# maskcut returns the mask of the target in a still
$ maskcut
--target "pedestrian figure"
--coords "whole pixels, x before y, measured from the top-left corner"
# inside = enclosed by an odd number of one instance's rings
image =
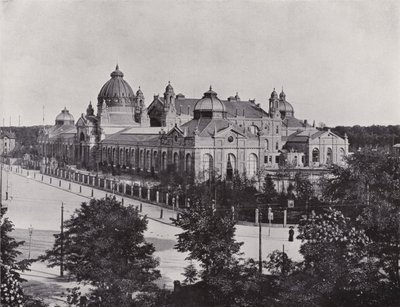
[[[289,238],[288,240],[289,242],[293,242],[294,240],[294,233],[293,226],[290,226],[289,234]]]

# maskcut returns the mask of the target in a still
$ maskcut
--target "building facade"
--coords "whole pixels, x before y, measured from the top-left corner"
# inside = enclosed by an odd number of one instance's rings
[[[2,155],[6,156],[15,148],[16,144],[16,137],[14,133],[12,132],[11,132],[0,130],[0,155]]]
[[[283,89],[279,96],[274,88],[268,100],[269,110],[265,111],[253,100],[241,100],[237,93],[223,101],[212,88],[205,92],[202,98],[187,98],[182,94],[175,94],[174,88],[169,82],[162,97],[156,95],[146,109],[144,95],[140,88],[135,93],[125,79],[118,66],[111,74],[111,79],[104,84],[98,95],[96,111],[90,102],[86,110],[75,123],[71,114],[65,109],[57,116],[55,125],[42,133],[39,139],[41,153],[46,160],[51,159],[80,167],[95,169],[102,165],[109,165],[156,173],[168,169],[172,169],[179,173],[206,179],[212,174],[217,173],[229,179],[237,171],[250,177],[256,176],[260,170],[273,170],[282,165],[287,165],[293,168],[323,168],[333,164],[340,164],[348,153],[348,141],[346,136],[342,137],[330,131],[319,130],[305,120],[296,119],[293,106],[287,99]]]

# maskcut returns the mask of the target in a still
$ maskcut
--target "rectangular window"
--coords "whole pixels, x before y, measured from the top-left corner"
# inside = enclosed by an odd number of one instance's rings
[[[275,163],[277,163],[278,165],[279,161],[279,156],[275,156]]]
[[[276,134],[280,133],[279,132],[279,126],[276,126]]]
[[[280,149],[279,148],[279,144],[280,143],[276,142],[276,150]]]
[[[264,156],[264,163],[268,163],[268,156]]]
[[[269,163],[272,163],[272,156],[269,156]]]

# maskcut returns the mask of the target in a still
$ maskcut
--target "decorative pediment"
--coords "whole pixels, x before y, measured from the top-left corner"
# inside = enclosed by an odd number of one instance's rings
[[[88,122],[87,121],[84,117],[83,114],[78,120],[76,123],[76,127],[86,127],[88,126]]]
[[[229,136],[229,134],[232,134],[236,136],[237,135],[241,136],[243,138],[247,138],[245,134],[237,129],[236,129],[232,126],[230,126],[214,134],[214,137],[217,138],[224,138]]]
[[[180,129],[176,124],[167,134],[167,136],[173,135],[184,136],[184,131]]]

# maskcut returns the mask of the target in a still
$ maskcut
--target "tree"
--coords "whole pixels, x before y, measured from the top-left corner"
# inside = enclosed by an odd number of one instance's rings
[[[27,260],[25,259],[17,262],[17,258],[23,253],[18,250],[20,246],[24,245],[25,241],[17,241],[9,235],[14,229],[13,223],[5,216],[7,208],[2,207],[0,212],[1,226],[1,267],[7,267],[10,274],[14,276],[19,283],[26,280],[22,279],[19,273],[21,271],[27,270],[29,266],[32,262],[32,260]]]
[[[196,260],[202,270],[197,271],[192,264],[187,267],[184,274],[191,284],[196,278],[200,278],[200,282],[190,286],[201,290],[202,295],[195,296],[203,303],[198,306],[265,306],[267,301],[271,299],[270,294],[275,292],[269,292],[271,285],[267,277],[258,272],[258,263],[251,259],[245,260],[241,258],[240,248],[243,243],[236,242],[234,238],[235,230],[235,223],[231,216],[222,211],[215,212],[212,207],[200,197],[195,197],[190,209],[182,213],[179,219],[174,220],[175,225],[181,227],[183,231],[178,236],[178,242],[175,247],[180,252],[188,252],[187,260]]]
[[[367,250],[371,242],[364,230],[359,224],[347,218],[339,211],[330,208],[322,214],[302,219],[299,224],[299,237],[302,241],[300,252],[305,260],[297,264],[295,271],[287,277],[283,277],[281,281],[281,296],[283,303],[290,306],[295,305],[320,306],[363,306],[376,305],[379,296],[377,291],[379,270],[374,259],[368,257]]]
[[[314,191],[313,186],[309,179],[308,178],[303,176],[299,172],[295,174],[294,183],[296,194],[296,198],[302,202],[307,202],[312,199],[314,195]]]
[[[101,306],[131,306],[133,303],[132,294],[140,292],[152,291],[156,288],[152,282],[161,276],[157,269],[158,261],[153,258],[154,246],[146,242],[143,234],[147,227],[147,218],[139,216],[138,210],[130,206],[124,206],[119,202],[114,198],[93,199],[88,203],[82,203],[81,207],[77,209],[71,218],[65,222],[64,241],[64,261],[65,269],[80,281],[92,284],[95,288],[92,295],[101,301]],[[60,265],[61,236],[57,234],[53,249],[47,251],[41,259],[49,261],[49,266]]]
[[[227,275],[231,270],[237,266],[237,256],[239,255],[241,243],[235,242],[234,236],[235,230],[235,222],[229,217],[218,214],[212,210],[212,206],[201,203],[195,203],[189,209],[181,214],[180,218],[173,221],[175,225],[181,227],[183,232],[178,235],[178,241],[175,247],[179,252],[189,252],[189,256],[185,259],[198,261],[202,269],[198,274],[207,287],[207,294],[212,302],[222,301],[226,302],[231,301],[234,293],[234,288],[228,286],[230,281]]]
[[[20,275],[21,271],[29,270],[29,265],[34,261],[25,259],[19,261],[18,259],[22,253],[17,249],[25,243],[24,241],[17,241],[9,235],[14,229],[13,223],[5,216],[7,209],[2,206],[0,213],[1,227],[1,250],[0,248],[1,256],[0,260],[1,274],[1,288],[0,290],[1,304],[5,306],[22,306],[26,301],[22,289],[21,284],[24,280]]]
[[[275,185],[272,179],[271,175],[267,174],[265,178],[264,184],[263,187],[263,193],[264,203],[271,203],[276,201],[278,196],[278,194],[275,188]]]

